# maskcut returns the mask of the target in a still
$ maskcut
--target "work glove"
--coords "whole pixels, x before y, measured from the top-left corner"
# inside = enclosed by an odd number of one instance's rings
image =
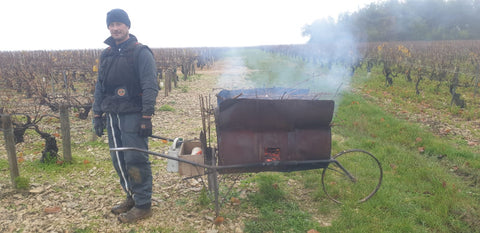
[[[105,128],[106,124],[105,125],[104,118],[101,116],[95,116],[94,119],[94,126],[95,134],[99,137],[101,137]]]
[[[151,118],[143,118],[143,116],[140,120],[140,124],[139,135],[143,137],[148,137],[152,135],[152,125]]]

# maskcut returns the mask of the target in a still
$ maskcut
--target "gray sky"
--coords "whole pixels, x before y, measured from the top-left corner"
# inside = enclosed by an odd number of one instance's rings
[[[336,19],[339,13],[356,11],[375,0],[335,0],[331,1],[313,0],[245,0],[240,1],[224,0],[169,0],[165,1],[127,0],[84,0],[80,1],[54,0],[0,0],[0,20],[2,24],[0,40],[0,51],[13,50],[50,50],[73,49],[94,49],[107,47],[103,42],[109,35],[106,24],[106,13],[113,8],[121,8],[128,12],[132,24],[129,32],[136,35],[140,42],[153,48],[174,47],[200,47],[245,46],[305,43],[309,39],[301,36],[302,28],[305,24],[310,24],[315,20],[330,17]]]

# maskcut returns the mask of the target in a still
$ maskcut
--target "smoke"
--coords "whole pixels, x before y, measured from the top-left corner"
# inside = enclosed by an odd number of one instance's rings
[[[245,66],[244,59],[236,52],[236,48],[231,50],[232,55],[227,57],[229,58],[222,61],[225,62],[222,64],[223,68],[222,72],[217,80],[216,89],[226,89],[230,90],[255,88],[255,84],[248,79],[248,75],[252,72]]]
[[[309,99],[332,99],[339,102],[343,91],[349,91],[352,76],[358,55],[355,41],[348,29],[337,25],[333,31],[331,27],[316,27],[312,32],[310,41],[306,44],[300,45],[279,45],[232,49],[224,65],[225,69],[218,79],[217,88],[222,89],[232,90],[241,89],[265,89],[276,92],[273,88],[296,89],[307,89]],[[282,93],[278,98],[299,98],[289,91]]]

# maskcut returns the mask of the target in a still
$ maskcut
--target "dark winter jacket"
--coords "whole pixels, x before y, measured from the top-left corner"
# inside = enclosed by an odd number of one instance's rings
[[[144,115],[152,115],[154,112],[154,107],[158,93],[157,71],[154,58],[150,49],[146,46],[139,44],[135,36],[130,34],[130,38],[125,42],[117,46],[111,36],[105,42],[109,47],[102,52],[98,74],[98,79],[95,87],[93,111],[96,115],[100,115],[105,112],[116,113],[123,113],[140,112]]]

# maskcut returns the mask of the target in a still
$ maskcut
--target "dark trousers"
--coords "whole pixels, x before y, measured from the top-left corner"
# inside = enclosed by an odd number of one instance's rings
[[[137,208],[150,208],[151,204],[152,186],[152,179],[151,164],[149,160],[149,154],[136,151],[130,151],[111,151],[110,153],[114,167],[120,179],[120,184],[126,193],[128,198],[132,197]],[[109,113],[107,116],[107,125],[109,144],[110,148],[127,147],[133,147],[148,150],[148,137],[142,137],[138,135],[139,123],[141,117],[141,113],[133,113],[117,114]]]

